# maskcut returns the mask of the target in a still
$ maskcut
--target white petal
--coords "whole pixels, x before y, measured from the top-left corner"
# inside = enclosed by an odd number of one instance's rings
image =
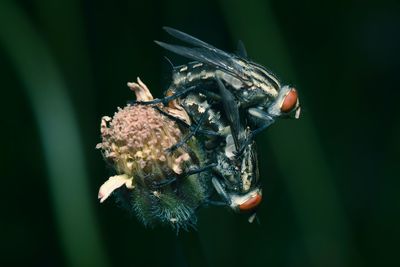
[[[111,194],[114,190],[120,187],[125,184],[132,184],[133,177],[128,177],[128,175],[125,174],[121,175],[112,176],[99,188],[98,198],[100,199],[100,203],[104,202]]]

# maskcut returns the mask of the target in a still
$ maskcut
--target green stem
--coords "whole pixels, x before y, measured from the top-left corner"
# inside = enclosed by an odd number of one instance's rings
[[[90,199],[96,199],[90,196],[88,186],[88,178],[85,161],[83,156],[82,145],[76,119],[67,91],[60,74],[45,44],[32,27],[25,14],[11,1],[0,1],[0,25],[0,43],[13,64],[24,85],[34,113],[38,126],[48,171],[50,191],[61,241],[68,264],[72,266],[108,266],[107,261],[99,234],[98,228]]]

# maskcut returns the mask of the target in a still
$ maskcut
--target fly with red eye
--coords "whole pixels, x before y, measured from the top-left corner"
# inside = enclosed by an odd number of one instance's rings
[[[283,86],[275,75],[264,67],[248,59],[244,46],[240,43],[237,54],[228,53],[217,48],[188,34],[172,28],[164,27],[166,32],[177,39],[191,45],[192,47],[168,44],[163,42],[155,41],[158,45],[176,54],[195,60],[184,65],[173,67],[172,82],[167,90],[168,94],[163,98],[148,102],[152,104],[162,103],[165,105],[173,99],[183,98],[187,95],[193,93],[203,93],[219,97],[219,83],[223,84],[233,95],[240,112],[246,115],[246,125],[252,129],[253,133],[249,135],[250,141],[243,143],[244,147],[253,140],[255,136],[275,122],[277,118],[293,117],[297,119],[300,115],[300,107],[297,90],[288,86]],[[238,152],[243,152],[243,146]]]
[[[290,90],[285,96],[282,102],[280,109],[283,113],[287,113],[291,111],[296,107],[298,100],[298,96],[297,91],[295,88],[291,88]]]
[[[180,105],[187,113],[189,118],[198,126],[195,133],[191,132],[200,140],[205,140],[204,144],[212,142],[214,146],[209,144],[204,146],[208,160],[216,165],[210,173],[213,175],[212,184],[217,194],[212,194],[207,204],[216,204],[226,206],[237,212],[251,212],[255,215],[255,210],[261,201],[261,186],[259,179],[258,159],[254,140],[245,146],[242,145],[249,139],[250,131],[248,127],[244,127],[241,122],[238,106],[232,93],[219,81],[219,94],[222,104],[213,105],[214,99],[203,94],[198,94],[193,92],[179,99]],[[208,118],[205,122],[199,125],[201,120],[195,118]],[[237,153],[243,146],[244,148],[242,153]],[[176,116],[174,120],[179,120]],[[181,126],[182,121],[178,121]]]
[[[134,125],[133,130],[127,135],[124,127],[113,127],[110,131],[107,116],[102,124],[103,141],[99,146],[114,163],[118,175],[112,177],[100,188],[99,196],[103,202],[114,190],[122,189],[120,196],[121,200],[127,202],[127,208],[135,212],[144,224],[163,223],[168,224],[177,229],[195,225],[195,210],[203,205],[222,205],[236,212],[250,214],[249,222],[253,222],[256,217],[256,211],[262,201],[262,194],[254,136],[268,127],[279,118],[290,117],[299,118],[300,108],[298,93],[294,87],[282,86],[274,74],[262,66],[247,59],[244,47],[240,45],[238,54],[231,54],[218,49],[192,36],[171,28],[165,27],[166,31],[174,37],[193,46],[193,48],[156,42],[167,50],[196,61],[181,66],[173,67],[172,81],[162,99],[154,99],[145,85],[140,81],[128,84],[135,92],[139,101],[130,101],[127,110],[133,107],[147,109],[146,114],[153,114],[158,120],[142,122],[153,126],[143,128],[137,119],[138,112],[129,113],[116,121]],[[148,144],[158,144],[155,150],[150,150],[155,156],[148,157],[142,146],[131,140],[132,136],[149,136],[154,138],[149,140]],[[150,134],[130,134],[143,130],[151,130]],[[133,143],[137,152],[130,154],[132,149],[124,149]],[[143,171],[142,163],[151,164],[147,171]],[[165,125],[173,128],[165,134]],[[155,141],[165,137],[164,141],[159,144]],[[116,143],[124,144],[120,148]],[[113,155],[122,155],[118,159]],[[120,142],[120,135],[125,138]],[[148,141],[138,142],[142,145]],[[137,157],[138,161],[130,160]],[[144,107],[139,105],[153,105]]]
[[[258,182],[258,175],[257,158],[252,156],[255,151],[254,144],[255,136],[267,128],[279,118],[291,117],[298,118],[300,114],[300,106],[297,90],[293,87],[283,86],[272,72],[260,65],[247,59],[247,53],[242,45],[239,50],[240,54],[233,54],[225,52],[192,36],[172,28],[164,27],[165,31],[174,37],[192,46],[188,47],[156,41],[158,45],[176,54],[195,60],[184,65],[173,67],[172,81],[165,93],[164,98],[138,103],[142,104],[161,104],[165,107],[169,106],[172,101],[177,100],[188,113],[190,118],[205,118],[202,122],[212,122],[217,124],[217,130],[228,127],[230,131],[216,132],[215,136],[223,137],[224,145],[210,149],[209,158],[218,165],[214,170],[217,175],[211,180],[215,190],[222,199],[224,204],[239,212],[245,212],[254,211],[262,200],[261,188]],[[202,137],[207,131],[208,135],[214,130],[204,125],[200,124],[188,130],[190,136]],[[193,96],[204,96],[206,101],[212,100],[219,108],[201,106],[204,100],[194,100]],[[187,137],[174,146],[174,150],[188,141]],[[192,110],[197,111],[203,110],[202,114],[191,115]],[[247,172],[237,173],[241,168],[245,169],[250,166]],[[227,153],[228,147],[234,146],[233,152]],[[238,170],[232,170],[229,165],[237,166]],[[233,140],[232,144],[228,144],[229,137]],[[209,110],[211,115],[206,114]],[[211,114],[220,114],[216,116]]]
[[[262,195],[258,192],[253,195],[249,196],[249,198],[244,202],[239,205],[239,207],[238,207],[241,212],[251,211],[255,209],[260,204],[262,199]]]

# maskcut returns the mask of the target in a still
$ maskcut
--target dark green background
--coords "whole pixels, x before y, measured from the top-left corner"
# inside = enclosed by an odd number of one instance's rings
[[[154,1],[37,0],[23,1],[0,0],[1,168],[1,266],[318,266],[394,266],[400,264],[399,245],[400,202],[399,197],[399,146],[400,127],[398,114],[400,70],[400,5],[394,1],[277,1]],[[146,229],[110,201],[100,205],[97,200],[97,189],[110,173],[95,146],[99,140],[99,124],[101,116],[111,114],[133,96],[125,84],[140,76],[159,97],[167,85],[170,72],[163,56],[167,55],[177,64],[185,62],[156,46],[152,40],[173,41],[160,28],[166,24],[194,35],[224,50],[233,51],[239,38],[246,44],[250,58],[274,71],[284,82],[294,84],[298,89],[303,110],[301,120],[281,120],[257,137],[264,199],[259,212],[260,224],[248,224],[245,218],[222,208],[208,208],[200,211],[198,231],[182,232],[177,236],[168,228]]]

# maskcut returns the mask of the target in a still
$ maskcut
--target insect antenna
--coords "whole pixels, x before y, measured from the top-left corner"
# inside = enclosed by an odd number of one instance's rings
[[[175,67],[170,59],[166,56],[164,56],[164,59],[168,62],[171,67],[172,71]]]

